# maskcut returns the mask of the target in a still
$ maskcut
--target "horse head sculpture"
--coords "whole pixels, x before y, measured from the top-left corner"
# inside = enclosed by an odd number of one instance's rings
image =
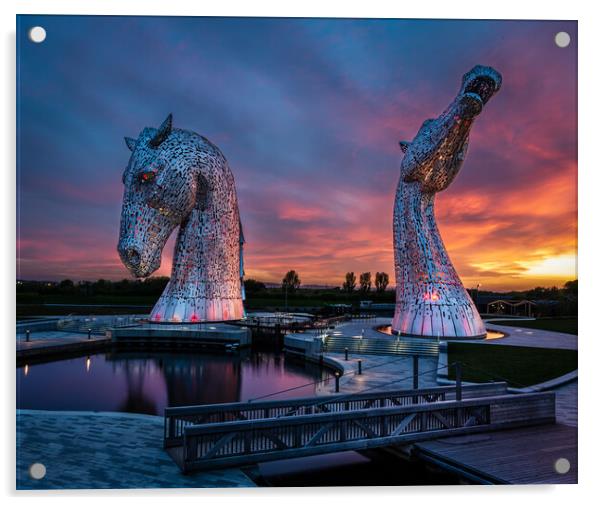
[[[191,322],[239,320],[244,316],[242,279],[244,274],[242,256],[243,238],[233,175],[225,158],[217,146],[194,132],[173,128],[171,113],[159,128],[144,128],[137,139],[125,137],[126,144],[132,153],[123,175],[124,192],[118,250],[121,260],[136,278],[146,278],[160,267],[162,250],[174,229],[179,226],[174,255],[171,278],[150,316],[152,322]]]
[[[467,152],[469,133],[474,121],[491,98],[501,87],[501,75],[493,68],[478,65],[464,75],[459,93],[445,111],[436,119],[427,119],[411,142],[401,141],[400,145],[404,154],[394,207],[394,247],[396,282],[396,305],[392,328],[396,333],[428,337],[483,337],[486,333],[485,327],[474,304],[462,284],[447,253],[436,224],[434,210],[435,195],[449,186],[459,172]]]

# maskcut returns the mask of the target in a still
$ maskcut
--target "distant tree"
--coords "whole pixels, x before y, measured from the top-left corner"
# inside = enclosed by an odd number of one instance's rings
[[[386,289],[389,283],[389,277],[387,273],[383,272],[376,272],[375,277],[375,287],[377,292],[379,293],[383,293]]]
[[[106,294],[110,292],[112,287],[111,282],[101,278],[96,281],[93,286],[94,293],[99,294]]]
[[[282,280],[282,289],[292,292],[299,288],[300,284],[301,284],[299,276],[295,270],[289,270],[286,274]]]
[[[576,297],[578,294],[578,280],[576,279],[574,280],[565,282],[563,290],[568,295],[572,295]]]
[[[356,286],[356,277],[354,273],[355,272],[347,272],[345,278],[345,280],[343,284],[343,290],[348,293],[352,293]]]
[[[365,272],[360,274],[359,282],[360,284],[360,290],[363,294],[367,294],[370,290],[372,282],[371,279],[371,273],[369,272]]]
[[[254,294],[266,290],[266,287],[264,283],[251,278],[249,278],[244,280],[244,286],[246,294]]]
[[[169,281],[169,277],[163,276],[154,276],[146,279],[142,282],[136,282],[129,285],[134,287],[135,292],[147,295],[151,295],[156,296],[161,294]]]
[[[64,279],[59,283],[58,287],[60,292],[63,293],[72,293],[74,290],[74,284],[72,280],[68,279]]]

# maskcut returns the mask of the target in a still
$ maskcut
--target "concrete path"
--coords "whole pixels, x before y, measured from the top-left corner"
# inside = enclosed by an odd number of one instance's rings
[[[254,483],[241,470],[233,469],[200,473],[190,476],[182,475],[176,465],[162,448],[163,432],[163,417],[129,414],[19,410],[17,414],[17,489],[75,489],[98,488],[154,488],[255,487]],[[43,463],[48,471],[43,479],[36,481],[29,476],[29,466],[34,463]]]
[[[17,335],[16,351],[19,351],[38,348],[62,346],[68,344],[110,340],[109,338],[104,335],[92,334],[89,340],[87,334],[79,333],[73,333],[57,331],[40,332],[32,333],[30,337],[30,341],[25,341],[25,334]]]
[[[480,343],[484,343],[490,345],[506,345],[558,349],[577,350],[578,344],[578,339],[577,335],[542,330],[495,324],[488,325],[489,321],[485,321],[488,330],[500,331],[506,334],[505,337],[498,339],[474,341]]]
[[[496,324],[489,324],[494,320],[484,320],[488,330],[502,332],[506,334],[504,338],[470,340],[462,338],[462,342],[471,342],[492,345],[507,345],[533,347],[540,347],[560,349],[577,349],[578,336],[564,333]],[[349,337],[356,336],[366,338],[387,338],[386,335],[374,329],[374,327],[390,325],[392,319],[383,317],[369,319],[353,320],[339,324],[334,331],[334,334]]]
[[[336,361],[345,370],[340,380],[340,393],[372,392],[386,390],[411,389],[413,382],[413,358],[409,356],[386,356],[349,354],[349,360],[345,361],[343,353],[326,353],[325,356]],[[420,356],[419,361],[419,387],[437,387],[437,357]],[[330,380],[317,393],[322,394],[331,394],[335,392],[335,380]],[[358,374],[358,360],[362,360],[362,375]]]

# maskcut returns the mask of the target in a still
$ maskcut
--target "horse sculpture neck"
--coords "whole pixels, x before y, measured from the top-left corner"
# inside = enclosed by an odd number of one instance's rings
[[[435,220],[435,193],[423,192],[418,182],[402,184],[398,187],[394,212],[395,264],[404,268],[396,268],[396,311],[392,326],[395,331],[403,334],[438,337],[449,336],[484,335],[485,328],[448,255]]]
[[[224,157],[217,155],[210,170],[203,170],[197,191],[197,201],[193,209],[180,225],[175,246],[171,278],[162,295],[150,314],[151,321],[177,322],[181,321],[192,322],[237,320],[244,317],[242,289],[242,254],[243,240],[233,176]]]

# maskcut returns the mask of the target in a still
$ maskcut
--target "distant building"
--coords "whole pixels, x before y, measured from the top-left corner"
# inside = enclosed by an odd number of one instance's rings
[[[517,316],[533,317],[537,304],[533,301],[525,299],[521,300],[513,300],[499,299],[489,302],[487,305],[487,314],[495,314]]]

